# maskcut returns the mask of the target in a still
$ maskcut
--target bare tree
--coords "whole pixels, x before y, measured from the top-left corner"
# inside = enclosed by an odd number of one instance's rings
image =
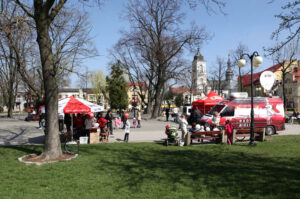
[[[125,62],[120,55],[122,53],[123,57],[129,58],[134,61],[127,65],[130,73],[135,73],[144,74],[151,92],[149,100],[149,105],[154,104],[152,115],[152,118],[156,118],[159,114],[160,105],[163,99],[163,89],[168,80],[176,78],[178,74],[182,69],[184,65],[181,57],[185,48],[193,49],[195,46],[199,46],[204,41],[208,39],[208,35],[204,29],[193,25],[190,30],[182,30],[180,27],[184,15],[180,11],[181,1],[177,0],[167,0],[163,1],[159,0],[148,0],[144,1],[136,0],[135,1],[131,0],[127,5],[126,10],[126,15],[129,20],[131,27],[130,32],[123,32],[123,38],[119,40],[116,48],[119,51],[114,54],[121,60],[123,65],[130,62]]]
[[[282,8],[283,12],[277,15],[274,16],[279,19],[280,19],[281,23],[280,21],[278,28],[272,33],[272,39],[279,40],[279,36],[285,33],[287,34],[286,38],[282,41],[278,43],[279,44],[275,46],[266,50],[270,53],[268,54],[273,54],[277,51],[278,51],[285,46],[291,42],[296,39],[296,40],[299,39],[300,35],[300,11],[299,13],[300,5],[300,1],[298,0],[290,0],[289,2],[285,4]]]
[[[225,79],[226,67],[226,63],[224,58],[218,57],[216,59],[216,67],[214,67],[214,70],[210,71],[209,80],[212,87],[212,90],[217,90],[218,94],[220,95],[225,87],[224,81]]]
[[[286,80],[287,73],[294,72],[294,65],[297,60],[297,59],[299,56],[300,49],[299,48],[299,40],[293,41],[295,42],[287,44],[284,48],[282,48],[274,53],[273,56],[273,58],[274,62],[281,65],[280,69],[281,75],[281,82],[283,98],[284,104],[285,109],[287,105],[286,94],[285,86]]]
[[[18,90],[19,81],[18,70],[18,64],[16,58],[15,48],[19,49],[18,50],[26,48],[24,44],[25,31],[22,25],[19,24],[18,21],[23,19],[24,16],[20,15],[15,5],[9,2],[1,1],[0,4],[1,9],[0,16],[0,87],[2,91],[3,98],[5,103],[8,108],[8,117],[13,117],[13,111],[15,103]]]
[[[61,65],[57,64],[57,60],[61,58],[55,55],[60,52],[61,48],[56,48],[55,41],[51,36],[53,36],[53,31],[52,26],[54,29],[55,19],[59,18],[59,14],[63,14],[63,8],[66,6],[67,0],[34,0],[32,4],[26,4],[27,1],[23,2],[20,0],[13,0],[34,22],[34,28],[36,32],[37,41],[39,49],[40,55],[40,62],[42,67],[42,71],[44,86],[45,94],[46,122],[46,126],[45,133],[46,133],[44,149],[43,153],[40,155],[45,159],[49,159],[58,157],[62,155],[61,146],[58,134],[58,87],[57,76],[60,70]],[[69,45],[69,42],[65,43]]]
[[[192,103],[191,99],[192,101],[193,87],[194,87],[193,82],[194,84],[192,77],[193,72],[191,67],[186,66],[184,71],[177,77],[179,78],[178,82],[182,85],[188,88],[189,88],[190,98],[190,103],[189,101],[190,105]]]
[[[234,72],[236,70],[235,75],[236,73],[239,78],[238,79],[239,82],[238,83],[240,91],[241,92],[243,92],[243,88],[242,79],[241,77],[246,74],[250,73],[250,69],[248,70],[244,70],[240,67],[238,67],[237,63],[238,61],[241,57],[241,55],[249,52],[249,50],[247,46],[240,42],[237,46],[236,49],[232,50],[231,51],[231,58],[233,61],[232,63],[235,68]]]

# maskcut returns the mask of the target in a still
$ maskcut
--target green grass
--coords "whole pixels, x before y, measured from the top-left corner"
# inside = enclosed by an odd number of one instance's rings
[[[222,145],[207,145],[183,147],[171,146],[167,147],[154,143],[123,143],[88,145],[82,145],[79,157],[71,161],[47,164],[42,166],[28,165],[18,162],[17,158],[26,154],[40,152],[43,147],[33,146],[0,147],[0,198],[82,198],[135,198],[142,199],[149,198],[153,199],[170,198],[256,198],[300,198],[300,136],[273,136],[271,142],[258,143],[254,146],[250,146],[246,143],[238,144],[232,146]]]

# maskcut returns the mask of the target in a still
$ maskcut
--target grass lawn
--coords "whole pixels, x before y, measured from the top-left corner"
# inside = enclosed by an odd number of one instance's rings
[[[68,162],[53,163],[40,166],[28,165],[18,162],[17,158],[26,154],[41,152],[42,147],[32,146],[0,147],[0,198],[23,198],[52,198],[131,198],[143,199],[180,198],[288,198],[300,198],[300,136],[274,136],[270,142],[259,143],[255,146],[250,146],[246,143],[238,144],[232,146],[222,145],[200,145],[185,147],[171,146],[167,147],[154,143],[123,143],[88,145],[82,145],[79,157]]]

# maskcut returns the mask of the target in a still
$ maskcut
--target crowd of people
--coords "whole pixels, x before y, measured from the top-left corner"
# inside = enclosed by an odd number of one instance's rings
[[[78,113],[73,115],[73,130],[74,138],[78,139],[82,136],[90,136],[90,130],[93,128],[100,128],[100,132],[103,133],[108,128],[110,135],[114,135],[113,134],[114,129],[124,129],[125,133],[124,140],[128,142],[129,138],[130,129],[129,114],[124,112],[125,111],[118,112],[118,116],[114,117],[110,109],[106,113],[100,112],[95,115],[93,113],[83,114]],[[64,114],[64,117],[59,117],[59,130],[63,132],[65,126],[66,131],[69,132],[71,131],[72,122],[72,118],[70,114]],[[132,126],[135,128],[141,128],[141,121],[142,117],[141,112],[138,108],[137,113],[137,117],[132,119]]]
[[[218,112],[215,112],[213,117],[211,126],[205,128],[205,127],[200,125],[200,119],[198,119],[198,109],[196,108],[193,114],[195,115],[194,120],[193,118],[191,127],[192,126],[189,130],[190,131],[187,130],[188,124],[188,122],[185,115],[181,115],[179,121],[181,132],[180,146],[187,145],[188,145],[189,140],[188,138],[192,136],[192,133],[208,131],[219,131],[220,129],[219,125],[220,119]],[[227,143],[231,145],[232,143],[233,130],[233,126],[229,120],[227,120],[225,126],[225,134],[227,134]]]

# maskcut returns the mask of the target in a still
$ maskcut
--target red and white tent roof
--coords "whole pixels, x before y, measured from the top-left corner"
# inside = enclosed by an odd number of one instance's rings
[[[74,113],[80,113],[99,112],[104,111],[104,110],[103,106],[98,105],[87,101],[83,99],[73,97],[72,95],[71,97],[60,99],[58,102],[58,113],[61,114],[65,113],[69,114]],[[45,107],[45,106],[41,106],[40,109],[46,108]]]
[[[98,105],[87,101],[83,99],[73,97],[72,95],[71,97],[60,99],[58,103],[58,113],[84,113],[95,112],[99,112],[104,111],[104,110],[103,106]]]

